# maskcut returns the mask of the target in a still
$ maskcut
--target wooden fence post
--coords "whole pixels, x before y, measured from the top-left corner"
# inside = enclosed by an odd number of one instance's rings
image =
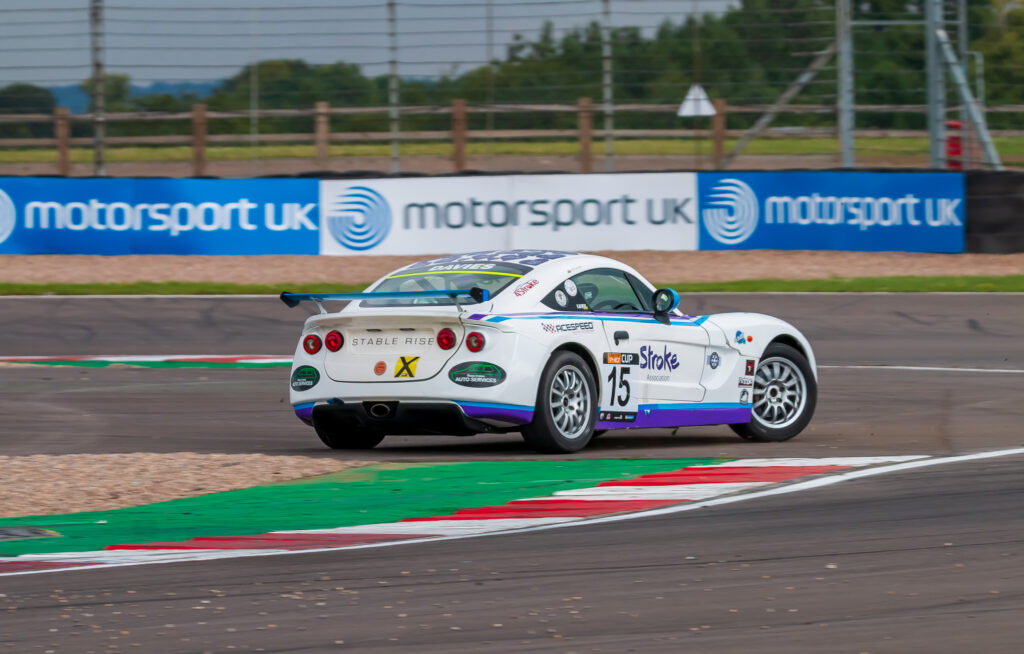
[[[204,176],[206,172],[206,151],[207,129],[206,104],[194,104],[192,107],[192,147],[193,177],[200,177]]]
[[[314,116],[314,133],[316,152],[316,165],[321,169],[327,169],[330,164],[329,144],[330,138],[330,126],[329,103],[325,101],[319,101],[315,103]]]
[[[593,127],[593,109],[590,97],[582,97],[578,99],[578,116],[579,160],[581,173],[591,173],[593,164],[592,157]]]
[[[70,151],[70,127],[68,111],[67,107],[56,107],[54,114],[54,134],[56,142],[57,154],[57,174],[63,176],[69,176],[71,172]]]
[[[461,172],[465,170],[467,166],[466,153],[466,146],[468,138],[468,133],[466,103],[465,99],[452,99],[452,134],[453,160],[455,172]]]
[[[712,119],[713,159],[714,169],[722,169],[725,156],[726,120],[728,110],[727,101],[723,98],[719,98],[714,101],[715,114]]]

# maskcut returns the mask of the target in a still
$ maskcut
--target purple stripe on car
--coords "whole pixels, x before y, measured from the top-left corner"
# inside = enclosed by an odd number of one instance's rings
[[[308,425],[312,426],[312,413],[314,405],[313,403],[306,404],[294,405],[293,409],[296,415],[300,420]]]
[[[518,407],[514,405],[489,404],[481,403],[466,403],[458,402],[466,416],[479,419],[491,419],[516,424],[529,424],[532,420],[534,411],[532,407]]]
[[[634,422],[598,420],[594,429],[652,428],[661,427],[691,426],[748,423],[751,419],[751,409],[747,407],[737,408],[710,408],[652,409],[648,410],[640,409]]]

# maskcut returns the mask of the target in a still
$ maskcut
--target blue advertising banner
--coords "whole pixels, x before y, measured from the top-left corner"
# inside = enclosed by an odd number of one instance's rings
[[[699,250],[756,249],[938,252],[953,253],[963,252],[965,247],[965,181],[962,173],[836,172],[737,172],[737,173],[698,173]]]
[[[0,254],[191,254],[214,255],[275,254],[317,254],[319,250],[319,179],[264,179],[242,180],[0,178]]]

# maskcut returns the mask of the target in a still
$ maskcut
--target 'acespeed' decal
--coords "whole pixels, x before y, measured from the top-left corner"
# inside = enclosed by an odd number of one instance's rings
[[[311,366],[304,365],[297,368],[292,372],[290,384],[292,389],[296,391],[304,391],[310,389],[318,383],[320,376],[318,370]]]
[[[456,364],[449,372],[449,379],[458,385],[475,388],[496,386],[504,381],[507,375],[503,368],[493,363],[478,361]]]

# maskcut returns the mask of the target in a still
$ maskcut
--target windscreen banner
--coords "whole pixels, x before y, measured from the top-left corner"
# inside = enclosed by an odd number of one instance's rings
[[[696,173],[649,173],[645,174],[532,175],[341,180],[323,180],[320,186],[321,218],[320,253],[333,255],[414,254],[446,253],[496,249],[617,250],[695,250],[697,244]]]
[[[195,179],[77,179],[0,177],[0,254],[81,254],[104,255],[141,254],[215,255],[315,254],[319,252],[318,179],[199,180]]]
[[[757,249],[936,252],[957,254],[965,250],[966,199],[965,181],[963,173],[927,172],[744,172],[700,173],[698,181],[700,226],[699,245],[701,250]]]

